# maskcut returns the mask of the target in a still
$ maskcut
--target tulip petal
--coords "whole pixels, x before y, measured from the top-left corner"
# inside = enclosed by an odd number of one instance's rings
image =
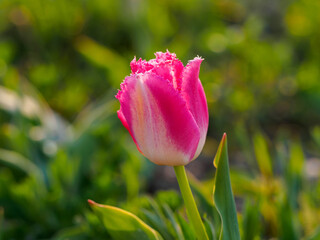
[[[164,63],[166,62],[160,63],[158,64],[156,68],[152,69],[152,72],[159,76],[163,77],[165,79],[169,80],[170,82],[177,91],[180,91],[181,87],[181,80],[182,72],[184,68],[182,63],[178,60],[174,61],[169,62],[171,63]]]
[[[202,149],[205,142],[209,119],[208,110],[205,93],[199,78],[200,65],[203,60],[202,58],[196,57],[194,60],[190,61],[184,69],[183,72],[182,82],[181,93],[187,104],[187,105],[199,127],[201,136],[198,148],[196,152],[194,157],[197,157],[200,153]]]
[[[154,66],[152,64],[147,62],[146,60],[142,60],[141,57],[137,62],[136,57],[134,57],[130,64],[131,70],[133,74],[139,73],[143,73],[150,70],[154,68]]]
[[[182,97],[169,81],[161,77],[150,72],[142,74],[136,74],[126,77],[124,84],[121,86],[121,90],[117,96],[121,105],[121,113],[125,119],[125,123],[137,145],[148,159],[157,164],[162,165],[184,165],[192,160],[197,148],[200,138],[200,133],[196,122],[187,107],[186,103]]]
[[[156,52],[156,58],[155,62],[157,62],[158,63],[153,70],[153,72],[157,75],[164,77],[166,79],[170,80],[170,82],[172,82],[174,88],[179,91],[181,90],[182,74],[184,68],[183,64],[176,56],[176,54],[172,53],[171,53],[167,50],[165,53],[161,52]],[[152,59],[151,61],[148,62],[152,62]]]
[[[167,51],[166,53],[158,52],[155,54],[156,58],[149,61],[142,60],[141,58],[137,61],[135,57],[131,62],[130,65],[133,74],[140,73],[151,72],[168,80],[172,83],[173,87],[179,91],[181,90],[182,74],[184,68],[183,64],[176,56],[176,55]]]
[[[143,154],[140,148],[139,147],[139,146],[130,129],[125,117],[124,116],[122,112],[121,108],[120,106],[120,110],[117,111],[118,117],[122,123],[123,125],[128,131],[137,147],[137,148],[139,151],[139,152]]]

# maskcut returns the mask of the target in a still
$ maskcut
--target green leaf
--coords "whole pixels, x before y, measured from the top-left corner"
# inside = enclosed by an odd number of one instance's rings
[[[159,223],[155,226],[154,224],[154,228],[167,240],[176,239],[178,238],[174,237],[175,232],[174,228],[170,222],[170,220],[166,217],[161,209],[162,209],[157,202],[153,199],[149,197],[150,198],[148,198],[151,210],[157,216],[158,220]]]
[[[288,196],[284,196],[286,197],[281,201],[283,201],[280,206],[278,217],[279,215],[278,223],[280,227],[279,229],[280,231],[280,239],[285,239],[296,240],[301,239],[299,235],[300,235],[298,229],[297,224],[295,224],[296,216],[295,216],[292,208],[289,201]]]
[[[259,202],[254,201],[250,198],[246,200],[244,206],[243,212],[242,227],[242,239],[249,240],[254,240],[259,234],[260,229],[261,231],[261,221],[259,220],[260,214],[259,216],[260,209]]]
[[[162,240],[162,238],[157,231],[153,229],[132,213],[126,211],[116,207],[106,205],[98,204],[91,200],[88,201],[91,207],[101,220],[109,233],[113,239],[120,240],[124,239],[125,240]]]
[[[261,173],[266,177],[271,177],[273,174],[272,167],[272,163],[268,148],[268,145],[266,140],[261,133],[256,133],[254,136],[253,140],[255,153],[256,157]]]
[[[204,223],[208,236],[210,240],[214,240],[216,239],[215,235],[216,237],[215,229],[211,221],[209,221],[205,216],[204,218]]]
[[[299,193],[301,191],[302,185],[303,176],[304,164],[304,155],[303,150],[301,145],[302,144],[297,141],[295,141],[290,147],[290,158],[288,164],[287,162],[287,167],[286,178],[287,182],[288,200],[289,200],[291,205],[292,205],[293,210],[298,209],[298,205]]]
[[[170,208],[167,204],[163,204],[163,209],[167,217],[171,223],[175,232],[175,239],[182,240],[184,240],[183,234],[180,226],[175,218],[174,214]]]
[[[230,178],[229,171],[228,154],[227,149],[227,136],[228,135],[224,134],[217,151],[214,161],[214,165],[217,169],[216,168],[215,180],[213,190],[214,202],[217,209],[220,215],[222,223],[222,226],[220,235],[220,239],[225,240],[236,240],[240,239],[239,227],[238,225],[237,216],[234,199],[232,191]]]
[[[143,211],[142,209],[143,215],[144,213],[145,220],[149,225],[155,229],[167,240],[172,240],[172,238],[169,232],[165,222],[163,222],[161,218],[156,214],[150,211],[144,209]]]
[[[185,239],[196,239],[196,235],[193,229],[193,228],[190,227],[189,223],[187,223],[184,217],[183,218],[180,214],[176,214],[177,218]]]

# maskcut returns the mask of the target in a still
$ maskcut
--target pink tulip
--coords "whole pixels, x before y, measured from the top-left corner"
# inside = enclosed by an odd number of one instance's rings
[[[199,78],[200,65],[203,59],[198,57],[191,60],[185,68],[181,61],[173,54],[167,51],[166,53],[156,52],[156,58],[149,61],[139,59],[138,61],[134,58],[130,65],[132,71],[131,75],[125,78],[116,97],[120,102],[120,109],[118,112],[118,116],[122,123],[130,133],[139,151],[147,158],[151,161],[159,165],[167,165],[172,166],[185,165],[191,161],[198,157],[204,145],[208,127],[208,109],[205,94]]]

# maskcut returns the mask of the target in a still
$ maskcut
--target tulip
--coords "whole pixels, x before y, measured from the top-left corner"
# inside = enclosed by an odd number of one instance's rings
[[[139,151],[147,158],[156,164],[161,165],[178,166],[185,165],[199,156],[205,142],[208,126],[208,109],[205,94],[199,78],[199,72],[201,63],[203,59],[199,57],[194,58],[184,67],[183,63],[174,54],[167,51],[166,53],[156,52],[156,58],[149,61],[134,58],[130,64],[132,73],[125,78],[116,97],[120,103],[120,109],[118,112],[118,116],[122,123],[130,133]]]

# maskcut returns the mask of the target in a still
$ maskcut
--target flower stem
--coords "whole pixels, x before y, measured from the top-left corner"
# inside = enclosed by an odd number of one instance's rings
[[[195,231],[197,235],[197,239],[202,240],[208,240],[208,236],[207,234],[199,213],[194,199],[191,191],[189,183],[187,178],[186,173],[184,166],[174,166],[175,173],[177,178],[181,193],[186,207],[189,220],[192,224]]]

